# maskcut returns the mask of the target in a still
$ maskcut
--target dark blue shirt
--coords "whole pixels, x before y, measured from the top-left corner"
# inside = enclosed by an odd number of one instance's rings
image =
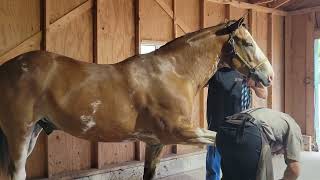
[[[213,77],[209,80],[209,84],[207,101],[207,113],[208,129],[211,130],[217,131],[221,123],[224,122],[224,118],[231,115],[241,112],[241,94],[242,84],[245,78],[239,72],[230,68],[225,67],[218,70]]]

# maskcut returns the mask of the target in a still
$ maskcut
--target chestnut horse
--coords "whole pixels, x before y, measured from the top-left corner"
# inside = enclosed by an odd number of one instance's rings
[[[0,161],[3,169],[7,170],[13,180],[22,180],[26,178],[25,166],[27,158],[33,150],[38,136],[43,128],[48,135],[52,130],[61,130],[74,136],[92,141],[107,142],[117,142],[126,140],[137,139],[147,143],[144,176],[145,180],[154,178],[155,170],[159,162],[159,155],[164,145],[169,144],[214,144],[216,133],[211,131],[194,127],[191,119],[192,107],[196,95],[206,84],[216,71],[221,57],[225,55],[230,57],[223,61],[243,74],[252,78],[266,86],[270,85],[273,73],[271,64],[243,25],[243,17],[237,21],[232,21],[194,32],[173,40],[154,52],[144,55],[136,55],[116,64],[110,65],[101,65],[81,62],[65,56],[43,51],[36,51],[25,53],[14,58],[0,66],[0,90],[1,94],[0,103]]]

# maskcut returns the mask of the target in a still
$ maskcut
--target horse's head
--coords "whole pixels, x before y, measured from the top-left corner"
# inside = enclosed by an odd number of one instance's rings
[[[224,45],[222,51],[223,57],[222,61],[224,61],[228,64],[233,68],[237,70],[241,73],[257,82],[261,82],[265,86],[270,86],[273,78],[274,74],[272,67],[268,59],[264,54],[252,37],[248,30],[247,30],[243,24],[244,18],[241,18],[237,21],[231,21],[222,29],[217,31],[215,34],[219,36],[224,35],[229,35],[229,39]]]

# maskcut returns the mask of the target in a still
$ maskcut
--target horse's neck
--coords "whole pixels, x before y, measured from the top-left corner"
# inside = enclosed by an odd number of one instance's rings
[[[188,79],[193,83],[196,92],[203,87],[217,70],[217,66],[219,62],[219,58],[223,44],[225,43],[226,39],[225,37],[217,37],[214,35],[206,39],[194,39],[190,38],[182,48],[174,49],[168,54],[174,59],[176,68]]]

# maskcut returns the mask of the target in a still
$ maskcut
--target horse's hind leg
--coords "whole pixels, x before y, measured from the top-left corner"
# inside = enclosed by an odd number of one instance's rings
[[[162,150],[164,146],[163,144],[148,144],[146,145],[145,158],[144,171],[143,180],[151,180],[154,178],[157,165],[160,163],[160,155]]]

